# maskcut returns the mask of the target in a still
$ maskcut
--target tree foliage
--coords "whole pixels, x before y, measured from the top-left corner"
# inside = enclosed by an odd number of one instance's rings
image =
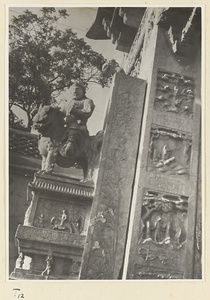
[[[10,103],[19,104],[27,113],[29,120],[31,119],[31,112],[42,103],[47,104],[50,100],[50,96],[53,91],[62,90],[66,87],[71,86],[74,81],[79,79],[85,83],[94,82],[101,84],[102,86],[106,86],[109,80],[105,75],[101,73],[101,67],[105,61],[104,57],[100,54],[94,51],[84,40],[80,38],[69,28],[64,29],[59,29],[59,20],[68,16],[66,9],[58,10],[47,7],[41,9],[39,15],[35,14],[28,10],[24,11],[22,15],[13,18],[10,26],[9,37],[9,91]],[[29,123],[29,130],[31,125],[31,121]]]

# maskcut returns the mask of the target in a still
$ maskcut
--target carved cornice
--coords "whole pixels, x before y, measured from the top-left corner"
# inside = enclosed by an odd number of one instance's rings
[[[61,193],[67,195],[73,195],[73,196],[92,199],[93,189],[93,185],[89,183],[83,183],[77,180],[75,180],[68,178],[63,178],[59,176],[40,174],[36,173],[34,177],[34,178],[33,182],[29,184],[29,188],[33,191],[41,191],[57,193]]]

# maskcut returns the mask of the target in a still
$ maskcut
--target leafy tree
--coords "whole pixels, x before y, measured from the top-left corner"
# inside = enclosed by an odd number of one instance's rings
[[[85,83],[92,82],[96,82],[104,87],[108,84],[109,80],[101,71],[101,67],[105,61],[104,57],[100,54],[92,50],[92,48],[68,28],[64,30],[58,29],[58,21],[63,18],[66,18],[68,15],[65,9],[59,10],[58,11],[53,8],[45,8],[40,9],[41,13],[40,16],[28,10],[18,17],[14,17],[9,28],[9,91],[10,103],[17,104],[27,113],[29,121],[28,130],[31,128],[31,120],[33,112],[41,103],[47,104],[50,100],[52,91],[62,90],[66,87],[71,86],[74,81],[79,79]]]

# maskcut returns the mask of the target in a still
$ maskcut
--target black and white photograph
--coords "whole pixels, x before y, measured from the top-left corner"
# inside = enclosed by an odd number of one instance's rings
[[[7,281],[86,281],[91,280],[118,281],[200,281],[204,280],[203,248],[203,200],[203,96],[203,18],[205,11],[202,5],[170,6],[66,6],[51,5],[8,5],[7,10],[8,87],[7,112],[8,157],[7,254]]]

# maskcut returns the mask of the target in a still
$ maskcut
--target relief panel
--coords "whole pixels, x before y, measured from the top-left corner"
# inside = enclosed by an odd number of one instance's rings
[[[187,219],[188,201],[188,197],[174,195],[151,191],[145,191],[143,198],[142,215],[141,219],[142,225],[142,229],[140,239],[141,244],[151,243],[159,245],[165,244],[170,246],[170,248],[175,248],[177,249],[182,248],[186,240],[186,226],[185,224]]]
[[[39,201],[33,225],[36,227],[45,228],[62,231],[67,231],[74,234],[84,234],[88,228],[84,228],[87,211],[87,206],[79,204],[56,201],[45,199],[40,198]]]
[[[187,227],[188,213],[188,197],[184,196],[155,191],[148,190],[144,190],[143,198],[140,231],[138,245],[137,263],[134,268],[134,271],[131,277],[137,279],[176,279],[183,278],[184,270],[184,261],[186,254]]]
[[[135,279],[164,279],[183,279],[183,273],[181,272],[174,272],[174,270],[167,270],[156,268],[144,267],[142,268],[141,266],[137,265],[135,265]]]
[[[156,125],[152,125],[150,140],[149,150],[148,165],[148,171],[155,171],[159,173],[170,175],[175,175],[184,176],[189,175],[190,167],[191,152],[192,140],[192,135],[189,133],[172,129],[159,127]]]
[[[187,76],[183,76],[176,73],[172,73],[163,70],[159,70],[157,79],[157,83],[154,107],[156,110],[173,113],[187,117],[192,118],[194,113],[194,108],[193,110],[195,98],[195,82],[193,78]]]

